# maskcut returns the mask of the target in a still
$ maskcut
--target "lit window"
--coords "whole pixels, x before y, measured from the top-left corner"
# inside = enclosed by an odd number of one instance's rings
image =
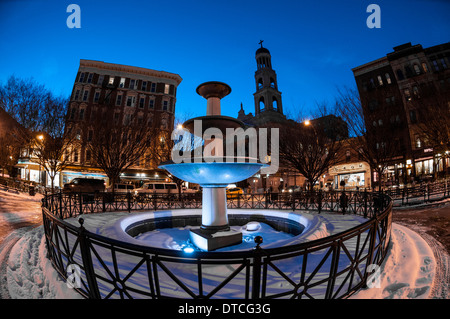
[[[409,101],[411,100],[411,96],[410,91],[409,89],[405,89],[404,92],[406,100]]]
[[[170,86],[169,84],[165,84],[164,90],[164,94],[169,94],[169,90]]]
[[[122,77],[120,80],[119,87],[122,88],[125,86],[125,78]]]
[[[383,85],[383,81],[381,76],[377,76],[378,82],[378,83],[381,87]]]
[[[428,68],[426,63],[422,63],[422,67],[425,73],[429,72],[428,71]]]
[[[422,144],[419,136],[416,136],[415,140],[416,148],[421,148],[422,146]]]
[[[385,76],[387,83],[387,84],[391,84],[391,79],[389,73],[386,73]]]
[[[113,85],[114,83],[114,77],[112,76],[109,77],[109,82],[108,83],[109,85]]]
[[[416,64],[414,64],[414,67],[413,65],[415,73],[418,75],[421,73],[420,70],[419,66]]]

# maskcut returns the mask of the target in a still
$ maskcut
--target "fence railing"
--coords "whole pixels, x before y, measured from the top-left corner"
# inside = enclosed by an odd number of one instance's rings
[[[179,251],[132,244],[119,241],[89,232],[83,225],[83,215],[103,212],[187,208],[201,208],[201,200],[197,194],[152,195],[136,197],[125,194],[68,194],[60,193],[46,196],[43,201],[43,218],[48,257],[57,271],[64,279],[74,283],[75,289],[85,298],[242,298],[246,299],[273,298],[344,298],[365,286],[375,268],[380,266],[386,255],[390,238],[392,215],[392,203],[389,197],[382,194],[345,192],[346,199],[339,193],[310,193],[283,195],[241,195],[228,200],[228,208],[284,209],[289,210],[316,210],[365,216],[367,221],[343,232],[321,239],[275,248],[265,249],[257,248],[247,251],[219,252],[196,252],[189,254]],[[79,227],[65,220],[72,217],[79,217]]]

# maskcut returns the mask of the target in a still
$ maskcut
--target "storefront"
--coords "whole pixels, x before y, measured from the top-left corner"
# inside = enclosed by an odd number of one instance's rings
[[[368,164],[364,162],[357,162],[355,163],[348,163],[334,166],[329,169],[329,175],[328,179],[334,180],[332,185],[331,185],[333,189],[342,189],[341,182],[345,182],[345,189],[359,189],[368,188],[371,186],[370,175],[370,168]]]

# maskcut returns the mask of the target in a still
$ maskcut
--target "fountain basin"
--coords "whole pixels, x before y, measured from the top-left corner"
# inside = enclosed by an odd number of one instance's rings
[[[201,185],[203,187],[226,187],[226,186],[248,178],[255,174],[263,167],[268,166],[267,164],[243,162],[227,162],[226,163],[226,158],[222,158],[225,162],[221,163],[220,162],[182,163],[171,163],[160,165],[159,168],[165,169],[175,176],[183,180]],[[208,160],[208,158],[204,158],[204,160]]]

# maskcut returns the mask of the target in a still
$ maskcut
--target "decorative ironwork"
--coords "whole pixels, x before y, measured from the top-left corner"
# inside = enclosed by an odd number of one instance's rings
[[[347,297],[366,285],[372,264],[381,265],[387,253],[392,223],[392,201],[388,195],[364,192],[345,192],[347,199],[345,208],[339,192],[297,192],[286,194],[245,194],[228,200],[228,208],[257,209],[312,210],[332,212],[339,214],[357,214],[367,218],[366,222],[338,234],[321,239],[288,246],[266,249],[259,247],[249,251],[217,252],[195,252],[188,255],[181,251],[141,246],[119,241],[89,232],[85,229],[81,218],[79,227],[64,220],[86,214],[118,211],[151,210],[188,208],[201,208],[201,194],[157,194],[141,195],[100,193],[94,194],[68,194],[62,193],[44,196],[42,209],[48,256],[57,272],[66,280],[71,278],[71,270],[75,264],[80,270],[80,284],[76,289],[83,297],[96,299],[123,298],[237,298],[249,299],[270,298],[321,298],[330,299]]]

